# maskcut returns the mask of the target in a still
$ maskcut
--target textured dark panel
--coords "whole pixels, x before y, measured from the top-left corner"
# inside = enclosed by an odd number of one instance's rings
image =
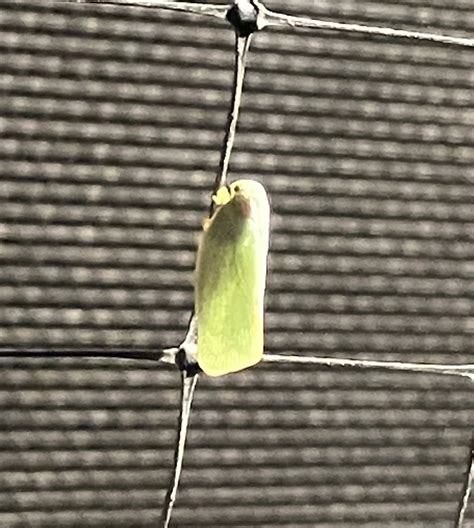
[[[160,12],[32,2],[2,2],[0,8],[0,267],[0,337],[2,347],[147,347],[175,345],[182,337],[192,303],[192,272],[196,242],[218,159],[232,76],[232,31],[211,19]],[[235,154],[230,167],[234,177],[253,176],[266,184],[272,199],[273,215],[267,321],[268,351],[439,362],[473,362],[474,298],[473,51],[336,34],[284,30],[259,34],[254,38]],[[455,512],[473,419],[472,383],[428,376],[264,366],[220,380],[202,380],[198,391],[174,526],[255,527],[449,527]],[[0,525],[7,527],[156,526],[171,463],[178,398],[178,374],[167,369],[120,361],[4,359],[0,387]],[[473,35],[474,5],[466,0],[403,1],[274,2],[268,7],[322,18]]]

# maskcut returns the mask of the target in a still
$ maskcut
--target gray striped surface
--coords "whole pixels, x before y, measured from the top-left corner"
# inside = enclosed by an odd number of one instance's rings
[[[28,352],[34,349],[143,348],[171,346],[182,340],[192,303],[192,273],[196,243],[218,161],[233,69],[233,34],[224,23],[187,14],[97,6],[3,0],[0,6],[0,345]],[[473,362],[474,300],[474,95],[473,50],[318,32],[281,30],[257,34],[253,43],[236,148],[231,164],[232,178],[253,176],[268,187],[273,209],[266,344],[268,352],[439,362]],[[470,381],[423,376],[277,366],[262,366],[224,379],[200,380],[174,525],[178,527],[433,527],[450,528],[460,493],[474,414]],[[0,525],[7,527],[151,527],[157,524],[171,465],[178,401],[178,375],[173,370],[119,360],[1,358],[0,406]],[[474,6],[468,1],[425,0],[313,2],[267,2],[269,8],[322,18],[473,36]]]

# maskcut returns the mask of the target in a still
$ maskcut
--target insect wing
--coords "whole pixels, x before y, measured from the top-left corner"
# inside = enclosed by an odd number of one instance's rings
[[[210,376],[218,376],[244,369],[257,363],[262,359],[263,349],[264,299],[267,251],[268,247],[268,228],[263,229],[252,219],[232,218],[232,208],[228,207],[217,215],[203,236],[198,253],[196,285],[196,306],[198,322],[198,362],[202,370]]]

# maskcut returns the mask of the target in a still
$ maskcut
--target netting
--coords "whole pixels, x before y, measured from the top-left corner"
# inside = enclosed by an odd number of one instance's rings
[[[182,341],[192,303],[192,274],[196,235],[208,204],[225,123],[233,66],[233,34],[224,23],[188,14],[14,1],[0,6],[2,61],[1,215],[3,232],[0,331],[3,346],[24,353],[33,350],[151,350]],[[272,197],[273,222],[268,299],[267,352],[441,363],[472,363],[472,133],[472,50],[343,34],[302,33],[283,28],[256,35],[252,47],[235,149],[230,166],[231,178],[252,175],[264,183]],[[472,420],[472,387],[468,380],[394,373],[314,370],[307,367],[268,365],[220,381],[203,380],[198,392],[175,521],[176,526],[414,526],[449,526],[461,493]],[[169,475],[178,395],[176,373],[151,366],[114,360],[2,358],[2,526],[156,526]],[[336,6],[268,3],[268,7],[312,16],[420,30],[428,29],[462,37],[469,34],[470,6],[458,0],[450,8],[413,2],[355,5],[348,1]]]

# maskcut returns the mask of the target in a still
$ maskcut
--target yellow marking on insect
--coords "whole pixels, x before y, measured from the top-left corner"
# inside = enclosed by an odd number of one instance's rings
[[[213,202],[217,206],[223,206],[227,204],[234,198],[235,194],[234,189],[230,186],[221,186],[212,197]]]

